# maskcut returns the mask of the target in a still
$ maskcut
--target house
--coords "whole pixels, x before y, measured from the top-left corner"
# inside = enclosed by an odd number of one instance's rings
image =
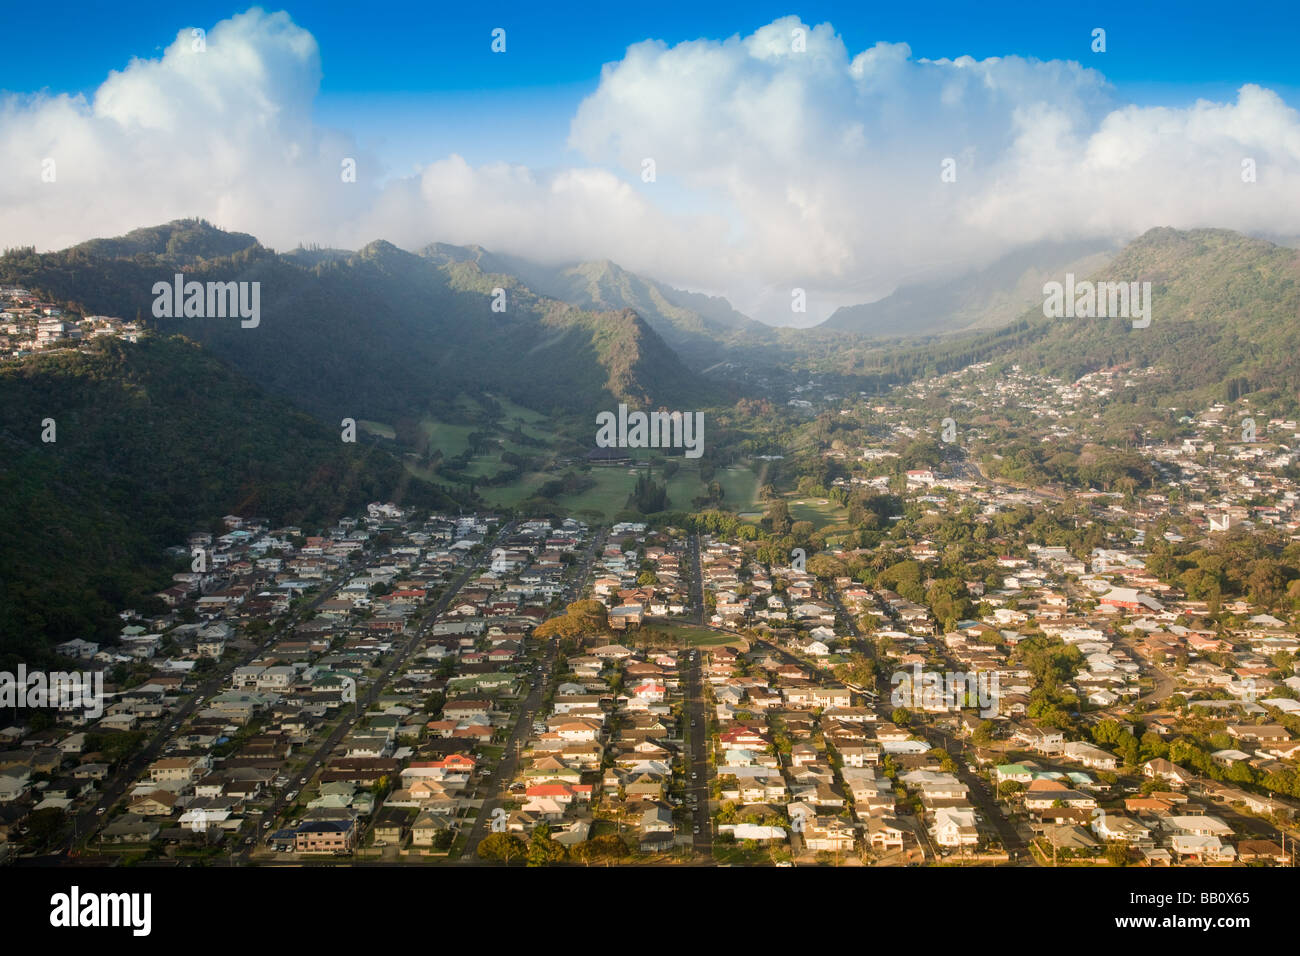
[[[749,823],[741,823],[737,824],[723,824],[718,827],[719,833],[731,833],[738,842],[750,840],[761,841],[782,841],[786,839],[786,830],[779,826],[772,826]]]
[[[1060,755],[1065,758],[1076,761],[1091,769],[1110,771],[1116,770],[1118,766],[1118,760],[1114,755],[1092,744],[1082,741],[1072,741],[1061,744]]]
[[[851,851],[855,844],[854,829],[851,824],[837,817],[816,816],[804,825],[803,838],[806,848],[815,851],[840,852]]]
[[[435,846],[441,833],[451,832],[451,824],[447,817],[428,810],[422,810],[411,825],[412,846],[428,848]]]
[[[30,785],[30,773],[27,769],[12,768],[0,773],[0,803],[7,803],[20,799],[27,791]]]
[[[1245,741],[1253,741],[1262,744],[1280,744],[1290,741],[1290,735],[1286,728],[1277,724],[1265,725],[1234,725],[1230,724],[1227,728],[1227,733],[1234,738]]]
[[[149,779],[155,783],[181,782],[188,783],[205,774],[211,765],[211,759],[205,755],[195,757],[165,758],[154,761],[148,768]]]
[[[1136,819],[1118,814],[1099,810],[1093,815],[1092,830],[1101,841],[1108,842],[1119,842],[1139,846],[1154,846],[1151,829]]]
[[[566,806],[576,802],[590,802],[592,796],[593,784],[537,784],[526,788],[525,795],[529,800],[541,798],[553,800],[562,806]]]
[[[400,845],[405,837],[409,816],[405,809],[386,806],[375,815],[372,827],[375,845],[392,844]]]
[[[642,814],[639,824],[639,839],[642,852],[656,852],[671,848],[675,838],[675,828],[671,810],[661,805],[656,805],[649,808]]]
[[[1195,779],[1194,775],[1164,758],[1153,758],[1142,765],[1143,773],[1147,778],[1162,779],[1177,787],[1186,787]]]
[[[1059,806],[1090,809],[1097,806],[1095,798],[1072,789],[1057,781],[1043,778],[1039,778],[1031,782],[1024,796],[1024,806],[1030,810],[1041,810]]]
[[[974,809],[955,807],[941,807],[935,810],[931,831],[935,841],[939,846],[951,848],[979,845],[979,833]]]
[[[101,842],[115,844],[142,844],[151,842],[159,836],[161,825],[157,822],[132,813],[125,813],[104,828],[100,836]]]
[[[872,847],[881,850],[903,849],[906,832],[897,819],[891,816],[882,815],[878,816],[872,814],[866,821],[867,840]]]
[[[130,801],[129,806],[130,812],[143,817],[150,816],[170,816],[176,807],[177,799],[176,794],[163,790],[155,790],[147,794],[136,797]]]
[[[1232,846],[1224,844],[1218,837],[1186,833],[1177,833],[1170,839],[1169,848],[1180,861],[1227,862],[1236,858],[1236,851]]]
[[[1260,861],[1268,862],[1280,865],[1286,865],[1292,862],[1289,854],[1273,841],[1261,840],[1243,840],[1238,843],[1237,850],[1240,861],[1244,863]]]
[[[301,853],[327,853],[344,854],[351,853],[354,847],[355,831],[355,821],[350,818],[312,821],[300,825],[295,832],[295,851]]]

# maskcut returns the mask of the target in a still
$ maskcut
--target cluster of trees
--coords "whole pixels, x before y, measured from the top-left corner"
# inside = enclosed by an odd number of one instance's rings
[[[1287,766],[1263,773],[1244,761],[1236,761],[1225,766],[1212,759],[1213,752],[1234,748],[1235,742],[1227,733],[1220,730],[1203,735],[1189,734],[1167,741],[1154,731],[1138,729],[1140,737],[1131,732],[1112,719],[1102,720],[1092,728],[1092,738],[1098,744],[1110,747],[1128,768],[1136,767],[1150,759],[1163,758],[1203,776],[1240,785],[1250,789],[1285,796],[1300,797],[1300,774]]]
[[[549,639],[557,636],[562,640],[573,640],[592,635],[611,633],[608,621],[608,611],[602,602],[595,600],[582,600],[568,604],[565,613],[549,619],[537,627],[533,633],[538,639]]]
[[[1003,441],[986,446],[986,453],[981,459],[981,466],[990,476],[1031,486],[1056,485],[1086,489],[1092,487],[1129,494],[1152,483],[1156,473],[1150,463],[1134,450],[1119,448],[1103,448],[1095,445],[1064,447],[1059,443],[1045,444],[1035,435],[1029,435],[1022,439]]]
[[[598,483],[588,475],[583,475],[571,470],[559,477],[547,480],[534,492],[537,497],[551,499],[567,495],[578,495],[594,487]]]
[[[1181,588],[1194,600],[1204,600],[1209,604],[1211,614],[1216,614],[1223,599],[1245,597],[1253,603],[1270,608],[1300,609],[1300,543],[1289,543],[1268,531],[1234,531],[1217,537],[1212,544],[1180,553],[1163,540],[1157,539],[1147,560],[1148,569],[1165,581]]]
[[[1074,676],[1083,660],[1083,656],[1076,646],[1065,644],[1061,639],[1035,634],[1017,643],[1011,655],[1011,661],[1028,669],[1036,681],[1026,710],[1029,716],[1045,726],[1069,732],[1077,732],[1080,701],[1076,694],[1064,687]]]
[[[570,850],[553,838],[546,826],[537,826],[527,841],[517,834],[502,832],[489,834],[481,840],[476,850],[480,859],[507,864],[522,861],[531,867],[554,865],[571,861],[586,864],[614,862],[625,859],[632,854],[625,842],[616,835],[599,836],[575,845]]]
[[[656,482],[650,475],[642,475],[637,478],[636,483],[627,500],[627,508],[643,514],[654,514],[666,511],[670,504],[667,489],[667,484]]]

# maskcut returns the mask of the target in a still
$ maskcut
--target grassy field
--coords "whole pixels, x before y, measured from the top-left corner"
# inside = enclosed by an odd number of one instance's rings
[[[803,498],[789,500],[789,511],[793,521],[808,521],[818,528],[847,521],[848,511],[829,499],[821,498]]]
[[[503,421],[508,429],[518,424],[523,432],[531,438],[550,441],[553,437],[553,433],[548,426],[548,419],[545,414],[518,405],[505,398],[494,396],[501,405],[505,413]]]
[[[762,511],[762,506],[757,497],[761,482],[761,476],[745,465],[732,465],[717,471],[715,478],[724,490],[724,503],[730,508],[737,511]],[[766,464],[762,470],[766,472]]]
[[[562,496],[556,499],[558,503],[575,511],[586,510],[599,511],[608,518],[625,508],[628,496],[634,488],[638,476],[642,471],[620,466],[594,467],[586,475],[596,482],[595,486],[580,494]],[[539,486],[556,475],[534,472],[504,486],[480,489],[480,493],[490,502],[503,506],[513,505],[533,494]],[[668,492],[672,508],[689,510],[691,498],[703,492],[703,486],[696,475],[691,475],[683,471],[668,481]]]
[[[453,457],[464,452],[468,446],[468,435],[475,430],[474,426],[453,424],[438,422],[431,419],[423,419],[420,426],[428,435],[430,447],[441,450],[445,457]]]
[[[600,512],[608,518],[624,509],[638,477],[645,470],[619,466],[594,467],[586,474],[596,482],[595,486],[577,495],[562,496],[556,500],[561,505],[575,511],[587,510]],[[758,489],[757,477],[747,467],[735,466],[714,476],[724,488],[724,503],[733,508],[751,506]],[[694,462],[684,462],[678,472],[667,481],[670,510],[693,510],[692,499],[706,493],[706,486],[700,479]],[[538,472],[522,475],[517,481],[504,486],[478,489],[486,500],[499,506],[513,505],[533,494],[540,485],[556,475]],[[662,480],[660,473],[656,470],[656,480]]]
[[[545,414],[494,395],[504,412],[495,429],[498,441],[492,449],[473,457],[457,478],[462,484],[495,475],[505,468],[500,455],[507,451],[545,462],[562,443]],[[642,470],[618,466],[592,468],[586,473],[596,484],[583,493],[558,497],[557,504],[575,512],[596,512],[609,519],[623,509]],[[724,490],[723,506],[738,511],[762,511],[757,496],[766,467],[759,474],[743,463],[716,470],[714,478]],[[556,472],[532,471],[505,485],[494,487],[477,486],[486,503],[499,507],[511,507],[535,494],[542,484],[560,475]],[[440,449],[445,458],[455,457],[467,450],[469,433],[485,426],[474,424],[458,424],[426,418],[419,424],[428,436],[431,449]],[[680,469],[667,483],[671,510],[694,510],[693,500],[708,492],[700,478],[696,461],[679,459]],[[424,468],[408,457],[407,470],[423,479],[444,482],[452,480],[451,475]],[[457,401],[469,422],[479,420],[483,409],[466,395]],[[547,443],[544,447],[520,444],[507,436],[517,428],[531,439]],[[392,426],[379,422],[359,423],[376,434],[393,437]],[[650,452],[638,451],[633,456],[645,460]],[[656,471],[657,480],[663,481],[661,473]]]
[[[744,639],[731,634],[723,633],[704,627],[692,624],[676,622],[668,623],[653,622],[647,625],[648,629],[666,632],[686,646],[701,647],[730,645],[739,646],[748,645]]]
[[[396,436],[395,430],[388,424],[366,420],[358,420],[357,423],[360,428],[365,431],[387,439],[394,439]]]
[[[764,844],[753,841],[734,843],[718,841],[712,845],[713,857],[718,863],[733,866],[774,866],[774,859],[782,858],[789,859],[788,849],[784,846],[770,849]],[[782,849],[788,852],[781,853]]]

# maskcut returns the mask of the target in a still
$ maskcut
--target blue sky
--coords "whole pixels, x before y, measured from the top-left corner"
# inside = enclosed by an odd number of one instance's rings
[[[906,282],[956,275],[1030,243],[1087,239],[1124,242],[1155,226],[1228,228],[1267,236],[1300,237],[1300,4],[974,3],[866,4],[735,2],[301,4],[246,6],[133,2],[88,6],[52,1],[6,9],[0,95],[0,235],[45,249],[195,214],[281,249],[308,241],[352,249],[380,237],[412,250],[434,241],[468,244],[555,263],[607,258],[675,285],[728,296],[737,307],[765,320],[809,325],[842,305],[874,300]],[[792,288],[807,289],[808,313],[791,319]],[[208,30],[206,56],[190,50],[189,27]],[[506,54],[491,51],[491,32],[506,29]],[[1106,30],[1106,52],[1091,50],[1094,28]],[[352,159],[359,174],[341,180],[340,166]],[[941,180],[941,165],[951,161],[961,175]],[[58,181],[41,178],[49,161]]]
[[[268,10],[286,9],[320,44],[324,74],[315,114],[321,123],[348,129],[378,151],[397,173],[453,150],[475,163],[496,159],[546,166],[573,159],[564,142],[576,106],[597,87],[601,64],[618,60],[630,44],[653,37],[670,43],[743,34],[788,13],[811,25],[830,21],[852,52],[881,40],[908,42],[915,57],[998,56],[1014,53],[1044,59],[1074,59],[1103,70],[1121,97],[1141,105],[1184,105],[1199,97],[1226,99],[1245,81],[1270,86],[1292,103],[1300,101],[1300,3],[1252,3],[1246,8],[1207,2],[960,3],[938,0],[916,3],[681,2],[674,0],[616,3],[571,2],[446,4],[417,2],[363,4],[314,0],[310,3],[262,4]],[[121,69],[132,56],[157,57],[182,25],[209,27],[249,4],[140,2],[91,4],[54,2],[10,5],[5,14],[8,36],[26,39],[8,45],[0,69],[0,90],[92,93],[112,69]],[[507,56],[489,51],[489,32],[498,25],[507,29]],[[1107,51],[1102,57],[1090,51],[1091,30],[1099,26],[1107,30]]]

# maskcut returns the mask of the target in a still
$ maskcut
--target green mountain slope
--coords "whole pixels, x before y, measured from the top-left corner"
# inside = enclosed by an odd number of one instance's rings
[[[1123,366],[1155,369],[1132,393],[1160,403],[1231,401],[1244,394],[1259,393],[1260,400],[1280,399],[1294,407],[1300,394],[1300,252],[1226,230],[1207,229],[1183,231],[1157,227],[1127,245],[1102,270],[1076,278],[1097,281],[1150,281],[1153,303],[1150,327],[1134,329],[1130,320],[1121,318],[1046,318],[1041,300],[1008,325],[992,331],[954,336],[919,346],[854,341],[850,338],[828,339],[826,352],[817,355],[818,336],[813,335],[802,347],[812,366],[851,376],[863,387],[885,386],[952,371],[979,362],[1018,364],[1072,380],[1094,370]],[[1049,278],[1064,282],[1065,274],[1061,272]]]
[[[770,340],[773,331],[733,309],[725,299],[681,290],[631,272],[606,259],[553,268],[513,256],[494,254],[476,246],[459,247],[438,243],[425,248],[420,254],[439,264],[473,262],[486,272],[513,275],[539,294],[586,309],[604,311],[634,310],[691,368],[702,369],[726,357],[730,346]]]
[[[711,400],[713,390],[694,374],[641,316],[623,307],[613,311],[577,308],[536,294],[517,278],[487,272],[477,262],[415,256],[379,240],[352,254],[302,250],[284,256],[202,224],[180,222],[43,256],[26,249],[0,256],[0,281],[19,283],[87,311],[141,319],[151,327],[196,339],[261,385],[331,422],[345,416],[387,421],[419,414],[462,393],[494,393],[547,413],[582,418],[617,401],[691,408]],[[188,281],[260,281],[261,321],[257,328],[242,328],[238,319],[153,319],[153,283],[170,280],[181,266]],[[211,258],[176,258],[171,249],[233,249]],[[505,312],[492,311],[493,289],[505,289]]]
[[[38,651],[47,642],[112,634],[112,615],[170,583],[164,549],[228,513],[263,516],[275,523],[317,525],[374,500],[391,500],[432,508],[462,505],[434,486],[410,477],[394,456],[372,445],[342,443],[338,429],[326,427],[282,401],[269,396],[194,343],[173,337],[150,337],[135,345],[105,340],[84,353],[57,351],[0,367],[0,647],[6,652]],[[40,440],[44,419],[55,420],[56,442]]]
[[[1031,328],[1038,334],[1012,357],[1073,379],[1091,370],[1120,365],[1153,366],[1159,374],[1152,386],[1169,395],[1231,400],[1242,394],[1261,391],[1296,394],[1300,391],[1300,252],[1225,230],[1179,231],[1165,228],[1151,230],[1127,246],[1095,280],[1152,282],[1151,326],[1137,330],[1125,319],[1047,319],[1031,313]]]
[[[1085,276],[1105,267],[1114,252],[1110,243],[1099,241],[1039,242],[1002,257],[987,267],[955,279],[906,285],[877,302],[840,308],[818,327],[822,330],[848,332],[884,338],[928,335],[995,328],[1009,323],[1040,299],[1042,283],[1066,271]]]

